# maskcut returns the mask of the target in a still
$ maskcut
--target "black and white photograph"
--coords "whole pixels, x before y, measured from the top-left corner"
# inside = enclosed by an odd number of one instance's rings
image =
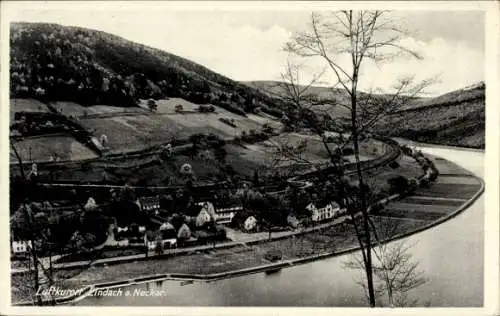
[[[62,308],[71,313],[90,307],[200,307],[423,308],[477,308],[476,312],[494,315],[498,298],[498,272],[486,267],[498,265],[498,116],[497,91],[496,70],[498,63],[498,2],[403,3],[256,2],[119,2],[9,1],[2,3],[2,156],[5,160],[2,229],[5,304],[21,312],[26,308],[52,313]]]

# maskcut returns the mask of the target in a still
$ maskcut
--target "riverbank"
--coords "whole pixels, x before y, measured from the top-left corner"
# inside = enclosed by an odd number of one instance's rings
[[[417,147],[437,148],[444,149],[453,150],[468,151],[473,152],[484,153],[486,149],[482,148],[462,147],[461,147],[446,145],[435,143],[424,143],[404,138],[396,137],[392,138],[401,145],[405,145]]]
[[[107,284],[111,286],[122,286],[139,282],[145,278],[162,279],[215,280],[245,274],[288,267],[312,261],[356,251],[358,247],[352,225],[345,223],[339,224],[319,231],[298,235],[294,237],[251,245],[243,244],[239,246],[220,250],[209,250],[178,256],[163,260],[153,260],[124,263],[106,267],[91,267],[66,280],[63,274],[59,275],[60,279],[55,283],[62,288],[74,289],[98,283],[101,287]],[[384,231],[384,227],[392,226],[390,234],[381,236],[381,240],[386,241],[407,236],[439,224],[460,213],[481,194],[484,186],[481,180],[473,176],[466,170],[444,160],[434,159],[439,168],[447,170],[438,180],[434,186],[428,189],[418,189],[415,197],[409,197],[388,205],[381,216],[374,214],[372,218],[377,231]],[[275,263],[267,262],[263,256],[270,249],[281,249],[283,253],[283,260]],[[403,206],[411,212],[402,216],[400,211]],[[428,204],[439,199],[439,205]],[[428,214],[435,216],[433,220]],[[446,175],[453,173],[453,177]],[[422,219],[423,214],[426,219]]]

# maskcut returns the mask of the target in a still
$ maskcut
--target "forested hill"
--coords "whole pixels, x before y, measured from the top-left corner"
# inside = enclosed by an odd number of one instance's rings
[[[11,70],[11,82],[10,87],[11,97],[33,97],[51,100],[71,100],[85,105],[98,104],[105,104],[121,106],[133,106],[140,99],[171,97],[180,97],[198,103],[210,103],[232,109],[237,112],[252,111],[254,107],[261,106],[264,111],[273,111],[266,106],[273,105],[274,99],[250,87],[239,83],[184,58],[156,49],[132,42],[120,37],[99,31],[76,27],[71,27],[54,24],[21,22],[11,24],[10,38]]]
[[[416,141],[447,145],[485,149],[485,86],[484,81],[476,84],[457,90],[432,98],[425,98],[403,109],[397,113],[383,118],[375,127],[376,132],[389,136],[409,138]]]

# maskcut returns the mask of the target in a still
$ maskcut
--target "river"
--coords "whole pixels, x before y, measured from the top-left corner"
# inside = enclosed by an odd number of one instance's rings
[[[268,275],[261,273],[206,283],[196,283],[182,285],[180,281],[164,281],[160,283],[155,282],[131,286],[127,289],[164,290],[166,294],[159,297],[120,296],[116,297],[88,297],[75,304],[80,305],[100,305],[117,306],[121,305],[140,306],[299,306],[336,307],[366,307],[362,290],[356,283],[359,278],[359,272],[343,269],[343,263],[351,257],[341,256],[284,269],[275,274]],[[419,269],[424,272],[429,281],[411,292],[410,296],[419,299],[420,306],[429,301],[431,307],[478,307],[483,305],[483,280],[484,196],[482,195],[466,210],[456,217],[440,225],[407,238],[407,242],[414,245],[411,249],[414,259],[419,261]],[[443,157],[462,166],[482,178],[484,177],[484,153],[450,148],[420,147],[423,152]]]

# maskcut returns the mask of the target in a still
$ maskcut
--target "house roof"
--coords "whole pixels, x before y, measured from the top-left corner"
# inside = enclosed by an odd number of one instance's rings
[[[236,207],[220,208],[216,209],[215,211],[216,213],[233,212],[239,211],[243,209],[241,206],[234,206]]]
[[[138,201],[143,207],[146,206],[154,206],[159,207],[160,201],[158,196],[154,196],[150,197],[140,197],[138,200]]]

